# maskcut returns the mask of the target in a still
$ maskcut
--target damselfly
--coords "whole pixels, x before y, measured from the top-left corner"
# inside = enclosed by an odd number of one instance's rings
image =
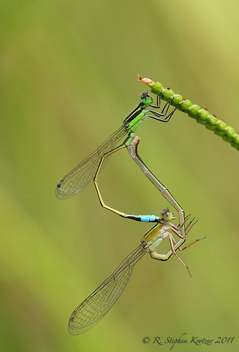
[[[128,283],[135,265],[146,253],[150,254],[151,258],[158,260],[165,261],[169,259],[173,253],[179,261],[185,266],[190,274],[188,267],[176,253],[176,249],[183,250],[200,240],[197,240],[182,249],[181,246],[185,241],[186,237],[182,238],[178,227],[177,227],[171,223],[175,218],[167,208],[161,212],[162,218],[155,216],[149,221],[157,224],[148,232],[144,236],[139,246],[127,256],[124,260],[110,276],[91,294],[74,310],[70,317],[68,327],[70,334],[75,335],[81,334],[90,329],[99,322],[112,307],[121,295]],[[171,249],[170,254],[161,254],[157,253],[157,249],[161,242],[168,237],[169,239]],[[197,222],[192,219],[186,227],[186,236],[192,227]],[[173,236],[169,231],[177,235],[180,239],[177,244]],[[186,217],[185,222],[189,219],[190,215]],[[143,216],[147,218],[149,216]]]
[[[93,180],[100,165],[100,170],[104,166],[109,156],[125,147],[130,145],[137,129],[144,120],[149,117],[161,122],[168,122],[176,109],[167,114],[171,105],[170,101],[166,103],[161,112],[155,110],[160,108],[160,105],[153,105],[153,99],[146,93],[141,94],[141,101],[137,107],[127,116],[123,122],[122,126],[111,135],[106,140],[96,151],[91,154],[71,171],[57,184],[55,193],[58,199],[66,199],[71,197],[85,188]],[[120,144],[119,144],[122,140],[124,141]]]
[[[171,102],[166,102],[160,113],[155,110],[160,108],[160,100],[157,98],[157,105],[153,105],[153,100],[148,93],[143,93],[141,96],[141,101],[139,104],[125,119],[122,126],[117,130],[94,152],[78,165],[70,172],[57,184],[56,191],[56,197],[60,199],[67,199],[81,191],[93,180],[101,202],[101,199],[98,189],[97,182],[99,174],[102,169],[111,155],[120,150],[126,147],[130,150],[135,150],[135,141],[134,139],[136,130],[147,117],[149,117],[161,122],[168,122],[177,108],[175,107],[172,111],[168,111],[171,105]],[[182,236],[184,236],[184,212],[182,208],[171,194],[162,183],[153,176],[157,182],[153,182],[162,194],[177,211],[179,215],[180,229]],[[150,178],[149,175],[153,175],[146,167],[142,160],[138,155],[136,157],[130,154],[144,172],[148,178]],[[119,142],[124,138],[123,143],[119,144]],[[144,170],[148,170],[148,174],[146,174]]]

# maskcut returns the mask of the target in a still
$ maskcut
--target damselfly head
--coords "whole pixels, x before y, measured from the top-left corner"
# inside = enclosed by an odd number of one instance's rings
[[[144,105],[148,105],[152,103],[153,101],[152,97],[146,92],[142,94],[141,95],[141,100]]]
[[[163,220],[167,221],[171,221],[175,220],[175,218],[174,214],[169,211],[169,209],[163,209],[161,213]]]

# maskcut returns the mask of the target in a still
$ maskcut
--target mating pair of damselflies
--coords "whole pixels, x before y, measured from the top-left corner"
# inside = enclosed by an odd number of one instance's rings
[[[92,181],[94,182],[98,196],[102,206],[113,211],[113,209],[105,205],[100,194],[97,182],[99,174],[111,155],[120,150],[126,147],[129,147],[136,136],[136,130],[147,117],[149,117],[161,122],[169,122],[177,107],[174,107],[170,113],[169,110],[172,102],[167,102],[159,113],[158,109],[160,109],[160,96],[157,97],[157,105],[153,105],[153,98],[147,93],[143,93],[141,96],[141,101],[138,105],[124,120],[122,126],[111,135],[106,140],[96,151],[91,154],[64,177],[58,184],[56,188],[56,195],[58,199],[68,199],[82,190]],[[184,235],[184,211],[167,189],[150,171],[139,156],[137,150],[138,143],[136,143],[136,151],[135,156],[131,155],[134,160],[139,166],[144,173],[151,181],[161,193],[176,210],[178,212],[180,227],[180,231],[183,237]],[[121,212],[116,211],[118,215]]]
[[[176,109],[186,112],[198,122],[205,125],[208,129],[212,130],[226,141],[232,143],[230,144],[239,150],[239,135],[231,126],[227,126],[223,120],[218,120],[215,115],[209,114],[208,109],[202,109],[197,105],[193,104],[187,99],[183,99],[182,95],[174,93],[171,88],[164,88],[161,83],[139,76],[139,81],[144,83],[151,88],[152,92],[157,95],[157,104],[153,106],[153,100],[148,93],[143,93],[139,104],[124,120],[122,126],[111,135],[107,139],[99,148],[78,165],[59,182],[56,188],[56,196],[60,199],[66,199],[74,195],[82,190],[93,180],[102,206],[111,210],[113,209],[105,205],[100,195],[97,183],[98,176],[101,170],[105,165],[110,155],[126,147],[129,147],[135,136],[136,130],[147,117],[149,117],[161,122],[169,122]],[[136,154],[132,156],[134,160],[146,175],[161,193],[176,210],[179,216],[180,232],[184,236],[184,212],[182,208],[168,190],[148,169],[139,156],[136,148]],[[167,102],[159,113],[161,98]],[[170,113],[169,110],[172,105],[173,109]]]
[[[191,221],[185,228],[185,224],[188,219],[184,217],[184,212],[182,208],[168,190],[152,173],[146,166],[138,154],[137,150],[139,139],[135,133],[140,124],[148,117],[155,119],[161,122],[168,122],[177,108],[182,111],[186,112],[192,117],[196,118],[198,122],[205,125],[239,150],[239,136],[232,127],[226,125],[223,120],[218,120],[215,116],[210,114],[206,109],[202,109],[197,105],[193,105],[188,99],[183,99],[181,95],[174,93],[170,88],[163,88],[161,84],[148,79],[144,79],[139,75],[140,81],[150,86],[152,92],[157,95],[157,104],[153,106],[153,100],[148,93],[142,94],[140,103],[125,119],[122,126],[115,132],[93,153],[75,168],[60,181],[56,188],[56,196],[60,199],[65,199],[74,195],[83,189],[93,180],[101,205],[105,208],[123,217],[139,221],[156,223],[155,227],[148,232],[142,240],[140,245],[125,259],[109,278],[104,281],[94,292],[75,309],[70,318],[69,325],[69,332],[74,335],[82,333],[94,326],[108,311],[120,296],[128,282],[134,266],[141,257],[148,251],[152,258],[160,260],[168,260],[173,253],[189,271],[188,267],[176,254],[176,249],[181,249],[181,245],[185,242],[187,234],[193,225]],[[162,217],[152,216],[140,216],[126,214],[107,206],[104,202],[99,189],[97,181],[100,172],[110,156],[126,146],[131,156],[144,173],[162,194],[177,211],[179,216],[179,226],[177,227],[170,222],[175,218],[168,210],[162,211]],[[171,250],[168,253],[163,255],[156,252],[158,246],[166,236],[169,238]],[[161,99],[166,100],[166,103],[159,113]],[[178,236],[179,240],[175,241],[169,230]],[[170,107],[174,108],[169,112]]]

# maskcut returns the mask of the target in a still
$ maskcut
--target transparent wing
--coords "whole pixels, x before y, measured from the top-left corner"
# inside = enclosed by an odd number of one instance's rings
[[[73,311],[69,320],[68,331],[69,329],[70,334],[75,335],[81,334],[92,328],[96,324],[99,322],[115,303],[122,293],[128,283],[135,265],[143,256],[146,252],[146,251],[142,243],[134,251],[130,253],[114,272],[90,295]]]
[[[124,125],[122,126],[106,139],[106,140],[96,151],[91,154],[78,165],[71,171],[57,184],[55,192],[57,199],[66,199],[71,197],[76,194],[82,190],[93,180],[101,159],[103,155],[113,149],[121,139],[127,135],[127,131]],[[105,165],[109,158],[105,158],[102,168]]]

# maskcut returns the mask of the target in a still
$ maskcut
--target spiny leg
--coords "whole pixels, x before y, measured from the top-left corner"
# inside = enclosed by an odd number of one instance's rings
[[[180,262],[186,267],[188,271],[190,276],[192,276],[190,272],[188,267],[177,254],[174,248],[174,243],[176,243],[176,242],[173,237],[170,233],[168,233],[171,250],[166,254],[160,254],[155,251],[157,250],[149,251],[149,253],[151,258],[162,261],[166,261],[173,255],[175,255]],[[181,241],[183,240],[180,240],[177,242]]]
[[[171,244],[171,249],[173,253],[179,260],[187,269],[190,275],[191,276],[192,276],[190,272],[188,267],[176,253],[174,249],[174,244],[177,243],[173,237],[174,236],[170,236],[172,234],[169,234],[170,246]],[[194,217],[187,225],[185,228],[186,232],[185,237],[185,241],[187,235],[195,224],[199,221],[198,220],[194,221],[195,219]],[[181,251],[182,251],[188,248],[199,241],[205,239],[205,237],[203,238],[197,239],[188,245],[183,248],[179,247],[177,248]],[[175,230],[175,228],[171,226],[171,230],[177,235],[179,235],[177,230]],[[190,215],[185,218],[185,224],[188,219],[189,219]]]
[[[187,235],[192,228],[198,221],[197,219],[196,221],[194,217],[187,225],[185,228],[186,231],[185,236],[187,236]],[[205,239],[207,237],[202,237],[204,238],[197,239],[188,245],[183,248],[179,247],[177,248],[181,251],[182,251],[188,248],[192,245],[196,243],[201,240]],[[188,215],[185,219],[185,224],[188,219],[189,219],[190,215]]]
[[[140,140],[139,136],[135,136],[131,142],[130,146],[127,147],[128,150],[132,158],[144,173],[145,175],[154,185],[160,192],[167,201],[177,210],[179,218],[180,226],[180,232],[184,239],[185,236],[185,225],[184,227],[185,219],[184,211],[183,209],[178,203],[169,191],[153,174],[147,167],[142,160],[138,154],[137,148]],[[181,244],[176,244],[177,249],[182,243],[180,242]]]
[[[170,233],[169,235],[169,239],[170,245],[172,252],[177,258],[187,269],[190,276],[192,276],[190,272],[188,267],[183,261],[177,254],[174,248],[174,246],[176,243],[176,241]]]
[[[159,112],[158,112],[154,110],[148,109],[148,112],[149,112],[153,114],[154,115],[151,115],[148,113],[147,114],[148,117],[152,118],[161,122],[169,122],[174,113],[177,109],[177,107],[175,107],[168,115],[168,111],[171,106],[172,99],[171,101],[166,103],[163,108],[160,114]],[[160,105],[158,106],[149,105],[154,108],[156,108],[155,109],[160,107]],[[158,100],[157,103],[158,105]]]
[[[194,244],[201,240],[203,240],[207,237],[202,237],[204,238],[197,239],[193,242],[183,248],[179,248],[181,247],[177,248],[182,251],[188,248]]]
[[[170,101],[166,102],[160,113],[156,112],[158,111],[150,110],[151,109],[147,110],[152,113],[153,113],[154,116],[148,114],[146,115],[154,119],[158,120],[162,122],[169,122],[175,111],[177,110],[178,106],[174,107],[174,109],[168,114],[169,109],[172,105],[173,100],[175,96],[174,94],[172,98]],[[166,88],[162,90],[158,96],[157,94],[157,105],[150,104],[149,106],[155,109],[161,108],[161,98],[163,94],[163,92],[169,90]],[[164,118],[160,118],[163,116],[164,116]]]
[[[171,223],[169,223],[169,229],[181,239],[177,242],[174,238],[172,234],[168,232],[166,232],[166,236],[164,236],[164,239],[169,236],[169,240],[171,249],[167,254],[161,254],[157,253],[157,247],[154,248],[154,250],[149,250],[150,257],[157,260],[166,261],[174,254],[177,258],[184,266],[188,271],[189,275],[192,276],[188,267],[183,261],[176,253],[176,249],[180,249],[183,250],[187,248],[198,241],[200,240],[195,241],[186,247],[182,249],[179,247],[175,247],[180,244],[181,245],[185,242],[186,238],[186,236],[197,222],[192,219],[186,227],[186,233],[184,238],[182,238],[178,227],[177,227]],[[185,218],[184,225],[188,220],[190,216],[190,215]]]

